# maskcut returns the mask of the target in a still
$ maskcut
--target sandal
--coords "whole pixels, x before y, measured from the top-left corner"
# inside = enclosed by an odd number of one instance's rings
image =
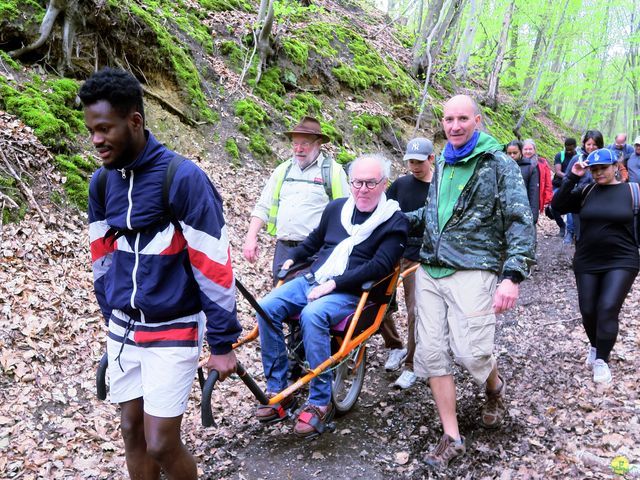
[[[256,410],[255,416],[260,422],[265,424],[278,422],[289,417],[292,411],[296,409],[297,403],[295,397],[291,394],[279,403],[271,405],[259,405]],[[268,398],[272,398],[277,394],[270,394]]]
[[[334,425],[330,423],[334,416],[335,408],[331,402],[327,407],[321,407],[310,404],[306,404],[298,416],[296,424],[294,428],[294,432],[298,437],[311,438],[317,436],[328,430],[333,431]]]

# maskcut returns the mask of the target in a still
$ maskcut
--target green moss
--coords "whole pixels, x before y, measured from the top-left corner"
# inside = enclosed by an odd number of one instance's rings
[[[86,210],[88,205],[88,182],[92,172],[96,169],[96,164],[80,155],[57,155],[55,158],[55,163],[58,168],[66,178],[63,186],[67,196],[70,201],[81,209]]]
[[[272,67],[263,72],[259,83],[254,88],[254,93],[278,110],[282,110],[284,107],[284,102],[283,97],[285,96],[286,92],[284,87],[280,80],[281,70],[277,67]],[[251,85],[253,81],[247,82]]]
[[[297,33],[308,45],[310,50],[323,57],[333,60],[340,55],[338,46],[346,47],[351,58],[345,61],[339,61],[332,71],[338,80],[356,92],[360,92],[373,87],[389,92],[396,97],[412,98],[417,97],[419,92],[417,84],[403,68],[390,56],[381,57],[375,48],[371,47],[363,37],[354,31],[338,24],[316,22]]]
[[[268,122],[268,116],[265,110],[260,105],[249,99],[244,99],[236,102],[235,101],[234,108],[235,115],[241,118],[242,122],[239,128],[240,131],[248,135],[263,128]]]
[[[308,60],[309,52],[309,48],[307,44],[299,40],[286,38],[282,42],[282,47],[286,55],[293,63],[298,65],[302,67],[306,67]]]
[[[36,0],[0,0],[0,26],[5,21],[12,21],[17,19],[21,15],[26,16],[33,15],[33,20],[40,20],[44,14],[44,9]]]
[[[236,166],[240,166],[240,152],[237,144],[234,138],[228,138],[225,143],[224,149],[229,155],[231,159],[231,163]]]
[[[274,14],[276,19],[281,22],[288,21],[297,23],[298,22],[306,22],[312,17],[326,12],[326,10],[312,3],[311,5],[307,6],[302,5],[302,3],[296,0],[282,0],[274,2]]]
[[[270,155],[273,152],[267,142],[266,138],[260,133],[255,133],[257,134],[250,135],[250,139],[248,147],[251,152],[256,156],[260,158]]]
[[[203,119],[214,122],[217,118],[210,109],[201,87],[199,73],[189,54],[185,50],[181,41],[170,33],[158,18],[159,12],[156,8],[152,13],[134,2],[127,2],[124,8],[129,8],[131,12],[145,22],[155,34],[159,47],[159,54],[167,58],[171,63],[177,79],[185,91],[193,107]],[[149,2],[150,6],[162,7],[161,3]],[[165,11],[160,8],[160,12]]]
[[[244,64],[245,59],[245,55],[240,46],[234,41],[225,40],[219,43],[218,47],[221,54],[229,58],[230,65],[236,72],[240,72]]]
[[[321,120],[321,129],[324,134],[330,137],[331,142],[336,145],[341,145],[343,142],[343,136],[336,128],[332,123],[326,122]]]
[[[306,93],[300,93],[295,95],[286,106],[285,109],[294,120],[289,122],[289,126],[300,121],[303,117],[308,115],[313,116],[318,116],[322,109],[322,102],[317,97],[310,93],[304,92]]]
[[[336,161],[341,164],[344,165],[349,163],[355,159],[356,155],[348,151],[343,147],[342,146],[336,156]]]
[[[10,57],[7,53],[2,50],[0,50],[0,65],[4,64],[8,66],[14,70],[20,70],[20,65]]]
[[[241,0],[198,0],[198,3],[205,9],[212,12],[221,11],[241,10],[246,11],[253,11],[253,7],[249,1]]]
[[[383,129],[390,125],[389,120],[385,117],[375,115],[363,114],[359,114],[352,118],[353,133],[354,139],[363,142],[367,142],[372,138],[373,134],[378,135],[382,133]]]
[[[35,134],[43,144],[55,151],[61,152],[66,150],[72,136],[83,131],[83,113],[75,108],[75,100],[79,86],[75,81],[68,79],[51,80],[44,82],[38,77],[34,76],[31,82],[24,83],[21,89],[15,84],[0,76],[0,104],[9,112],[19,117],[28,125],[33,128]]]

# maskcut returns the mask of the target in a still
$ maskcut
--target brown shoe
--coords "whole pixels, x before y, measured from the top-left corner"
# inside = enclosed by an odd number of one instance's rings
[[[295,397],[292,395],[286,397],[279,403],[271,405],[259,405],[256,410],[255,417],[262,423],[274,423],[282,420],[288,417],[292,411],[296,408],[297,404]],[[269,398],[273,398],[276,394],[268,394]]]
[[[330,423],[333,418],[335,410],[333,404],[323,407],[310,404],[306,404],[298,416],[296,424],[294,428],[294,432],[297,436],[306,437],[313,437],[321,434],[328,429]]]
[[[444,433],[437,446],[427,454],[424,456],[424,462],[428,465],[436,469],[445,469],[451,461],[463,455],[466,451],[466,446],[464,437],[461,436],[462,444],[457,445],[455,440],[450,436]]]
[[[481,425],[488,429],[498,428],[502,423],[506,414],[505,399],[505,392],[506,384],[503,378],[499,376],[498,378],[501,380],[502,384],[499,390],[495,391],[486,390],[487,399],[482,408],[481,417]]]

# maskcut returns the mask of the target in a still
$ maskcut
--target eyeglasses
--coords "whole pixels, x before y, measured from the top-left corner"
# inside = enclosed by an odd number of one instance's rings
[[[373,180],[365,180],[367,181],[359,180],[352,180],[350,183],[354,188],[359,190],[360,189],[364,186],[369,190],[373,189],[381,183],[385,178],[384,177],[377,181]]]
[[[292,146],[295,148],[302,147],[300,148],[305,148],[305,149],[309,147],[315,143],[315,141],[304,141],[302,142],[292,142]]]

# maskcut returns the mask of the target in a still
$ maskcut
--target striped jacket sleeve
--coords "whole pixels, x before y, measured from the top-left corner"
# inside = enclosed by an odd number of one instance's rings
[[[241,327],[237,318],[234,275],[232,270],[228,232],[223,216],[222,199],[204,172],[188,160],[181,165],[172,184],[170,199],[172,210],[178,219],[187,245],[189,261],[198,286],[202,307],[207,319],[207,340],[214,354],[228,353],[241,332]]]
[[[105,292],[104,277],[106,273],[111,265],[114,249],[114,243],[105,239],[104,237],[109,227],[106,220],[105,208],[99,199],[98,190],[98,179],[101,169],[94,173],[90,183],[88,215],[89,225],[90,249],[92,264],[94,287],[95,294],[105,320],[107,323],[111,315],[111,310],[106,301]]]

